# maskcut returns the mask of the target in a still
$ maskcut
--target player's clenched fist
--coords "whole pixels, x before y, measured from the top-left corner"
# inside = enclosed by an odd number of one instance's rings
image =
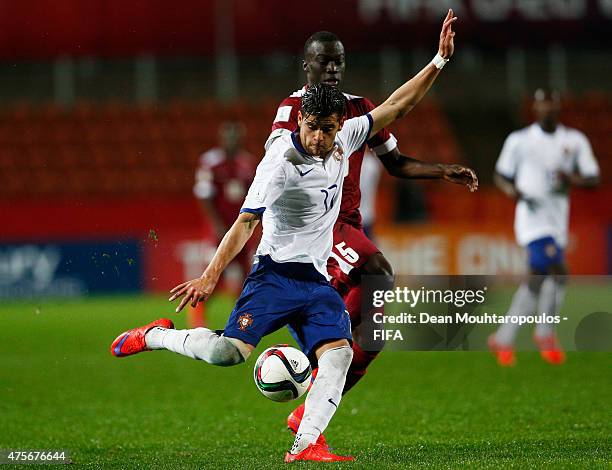
[[[478,189],[479,182],[476,173],[470,168],[461,165],[453,164],[448,165],[444,165],[444,180],[457,184],[461,184],[467,186],[471,193]]]
[[[212,293],[219,279],[214,279],[208,276],[204,276],[183,283],[175,287],[170,292],[172,294],[168,301],[173,301],[179,297],[184,296],[180,303],[175,310],[178,314],[187,304],[191,304],[192,307],[195,307],[199,301],[205,301]]]

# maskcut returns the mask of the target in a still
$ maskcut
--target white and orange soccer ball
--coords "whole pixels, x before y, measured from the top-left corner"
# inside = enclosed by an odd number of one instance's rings
[[[298,398],[306,392],[309,386],[312,372],[309,360],[300,350],[286,345],[277,345],[263,351],[257,360],[254,369],[254,378],[256,385],[262,394],[273,401],[284,402]]]

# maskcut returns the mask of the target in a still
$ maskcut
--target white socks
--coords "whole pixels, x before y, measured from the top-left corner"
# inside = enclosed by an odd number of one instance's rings
[[[537,304],[537,294],[529,289],[528,283],[522,283],[514,296],[508,312],[506,315],[507,318],[534,315]],[[501,325],[495,335],[496,342],[502,346],[509,346],[513,344],[517,333],[520,327],[518,323],[509,322]]]
[[[565,286],[564,282],[556,280],[554,277],[548,277],[543,283],[541,288],[539,300],[539,309],[538,313],[544,313],[553,316],[558,316],[560,313],[560,308],[565,295]],[[538,337],[546,337],[554,334],[554,324],[545,323],[541,323],[536,326],[535,333]]]
[[[153,349],[166,349],[198,360],[202,360],[212,365],[225,366],[231,366],[244,362],[249,353],[245,351],[241,351],[238,346],[232,339],[218,334],[206,328],[199,328],[184,330],[178,330],[155,327],[148,331],[145,336],[145,341],[148,348]]]
[[[305,411],[294,442],[290,452],[297,455],[309,445],[317,441],[318,437],[326,428],[340,403],[348,369],[352,359],[353,352],[349,345],[328,350],[322,354],[318,361],[319,369],[305,403]]]
[[[537,315],[545,314],[551,316],[559,315],[560,307],[563,301],[565,294],[565,285],[563,281],[559,281],[554,278],[549,276],[541,284],[539,295],[529,289],[527,283],[522,283],[514,296],[509,310],[506,317],[518,317],[539,314]],[[515,323],[508,322],[501,325],[495,335],[496,342],[502,346],[510,346],[514,344],[515,338],[520,326],[517,322]],[[546,323],[542,322],[537,324],[535,330],[535,334],[539,337],[545,337],[554,334],[554,324]]]

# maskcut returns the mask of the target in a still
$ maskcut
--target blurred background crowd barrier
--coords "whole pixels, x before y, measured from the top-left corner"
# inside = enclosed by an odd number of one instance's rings
[[[512,229],[513,204],[492,186],[493,167],[507,133],[530,122],[530,97],[535,87],[550,86],[563,92],[562,122],[587,133],[601,168],[603,184],[595,191],[573,190],[568,261],[574,274],[612,274],[612,52],[608,45],[612,26],[611,0],[457,0],[434,2],[419,0],[370,0],[290,2],[275,0],[185,0],[179,4],[161,1],[75,0],[4,2],[0,0],[0,298],[141,290],[162,291],[202,269],[214,250],[215,237],[200,212],[192,191],[198,156],[217,144],[217,127],[226,120],[241,121],[246,129],[244,148],[259,158],[279,102],[305,83],[300,60],[304,41],[314,30],[332,30],[343,40],[347,53],[347,68],[343,91],[379,100],[426,64],[436,52],[440,23],[449,6],[458,16],[455,56],[424,101],[406,118],[392,128],[402,152],[425,161],[470,164],[482,180],[477,194],[443,182],[406,182],[382,175],[377,195],[375,238],[399,274],[519,274],[525,271],[524,252],[515,245]]]

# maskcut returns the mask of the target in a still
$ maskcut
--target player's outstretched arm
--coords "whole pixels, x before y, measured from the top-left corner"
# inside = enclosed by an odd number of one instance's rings
[[[175,312],[180,312],[189,302],[193,308],[200,301],[205,301],[212,293],[223,271],[242,249],[252,234],[262,215],[245,212],[240,214],[232,226],[223,238],[212,260],[200,278],[194,279],[176,286],[170,292],[172,294],[168,301],[173,301],[181,296],[184,296],[177,308]]]
[[[370,136],[374,135],[381,129],[389,125],[406,114],[417,104],[430,88],[444,65],[454,53],[454,37],[455,33],[452,29],[452,25],[457,19],[450,8],[443,23],[440,37],[438,53],[432,61],[416,75],[392,93],[387,100],[370,113],[373,119],[373,125]]]
[[[390,152],[378,156],[389,174],[396,177],[408,179],[443,179],[452,183],[464,185],[472,192],[478,190],[478,179],[473,169],[457,164],[427,163],[402,154],[397,147]]]

